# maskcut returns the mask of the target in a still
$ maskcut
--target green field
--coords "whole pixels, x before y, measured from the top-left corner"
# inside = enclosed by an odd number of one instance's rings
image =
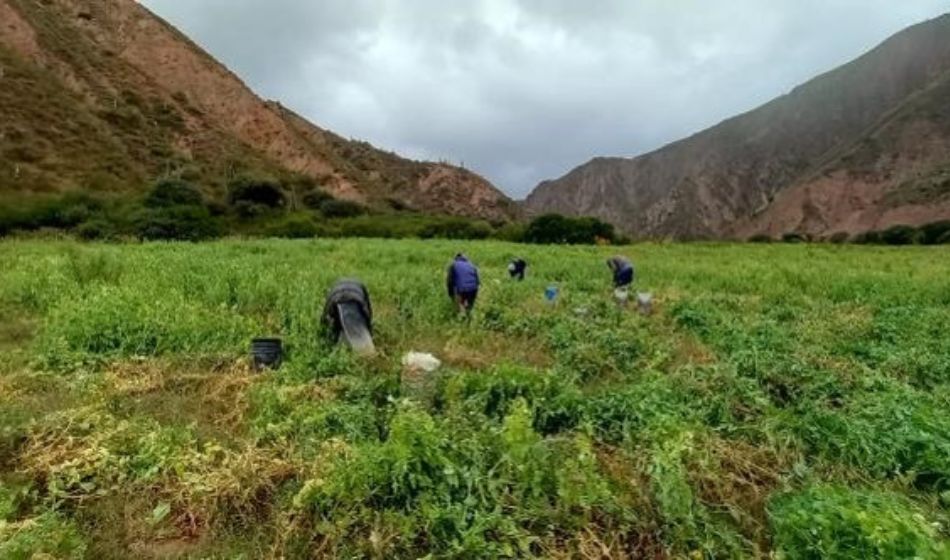
[[[225,241],[207,244],[84,245],[71,241],[10,241],[0,248],[0,558],[731,558],[948,558],[950,533],[950,249],[789,245],[643,245],[615,249],[408,241]],[[316,334],[325,291],[341,275],[363,278],[374,297],[379,357],[364,360],[328,347]],[[457,319],[444,292],[444,267],[460,248],[481,266],[484,288],[472,323]],[[638,263],[637,289],[654,293],[658,302],[651,318],[614,306],[605,258],[618,250]],[[288,346],[288,360],[278,372],[254,374],[245,358],[250,338],[278,334]],[[401,356],[411,350],[432,352],[446,365],[429,376],[402,372]],[[531,263],[527,282],[506,279],[507,261],[521,255]],[[546,305],[542,292],[552,282],[562,289],[558,305]]]

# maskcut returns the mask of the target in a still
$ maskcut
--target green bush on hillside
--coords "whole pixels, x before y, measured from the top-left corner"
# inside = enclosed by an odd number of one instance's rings
[[[173,206],[168,208],[144,209],[134,219],[134,226],[136,234],[143,239],[152,240],[198,241],[215,238],[223,235],[223,230],[218,221],[213,218],[207,208],[196,206]]]
[[[277,222],[269,225],[263,232],[265,236],[294,239],[303,239],[316,237],[326,233],[326,229],[320,226],[312,216],[304,214],[294,214],[286,217]]]
[[[950,220],[931,223],[920,227],[921,243],[928,245],[943,244],[950,243]]]
[[[534,219],[527,227],[522,238],[526,243],[541,244],[595,244],[601,241],[615,242],[616,238],[616,233],[613,226],[592,217],[572,218],[556,214],[548,214]]]
[[[311,189],[303,195],[301,199],[302,203],[308,208],[314,210],[320,210],[322,205],[327,202],[334,200],[334,197],[328,193],[318,188]]]
[[[203,206],[205,201],[203,195],[196,187],[189,183],[178,180],[160,180],[150,190],[143,202],[144,206],[151,208],[163,208],[175,206]]]
[[[280,184],[274,180],[265,178],[241,177],[228,184],[228,200],[233,207],[243,204],[247,206],[260,206],[265,208],[274,209],[284,206],[286,198]]]
[[[921,239],[919,231],[915,227],[904,225],[897,225],[881,232],[881,242],[888,245],[911,245],[919,243]]]
[[[466,219],[448,219],[446,220],[437,220],[421,228],[417,235],[419,238],[426,239],[438,238],[447,239],[470,239],[475,240],[482,239],[486,239],[492,235],[493,231],[491,225],[486,222],[480,221],[474,221]]]
[[[5,213],[6,225],[0,227],[9,231],[18,230],[30,231],[43,228],[70,229],[97,215],[101,215],[105,208],[105,203],[100,199],[83,193],[70,193],[59,197],[40,200],[31,204],[22,205],[18,208],[10,208]]]
[[[353,218],[365,214],[366,210],[363,206],[355,202],[351,201],[332,199],[322,201],[319,208],[321,213],[328,218]]]

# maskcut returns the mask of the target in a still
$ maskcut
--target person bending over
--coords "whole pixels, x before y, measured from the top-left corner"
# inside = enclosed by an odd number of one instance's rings
[[[509,265],[508,270],[511,278],[521,281],[525,279],[526,270],[528,265],[524,259],[520,258],[515,258]]]
[[[635,274],[634,266],[627,258],[617,256],[608,260],[607,264],[613,274],[614,287],[619,289],[628,287],[633,283]]]
[[[447,272],[447,289],[449,297],[453,299],[460,312],[470,315],[474,307],[478,294],[480,283],[478,268],[467,259],[461,252],[455,258]]]

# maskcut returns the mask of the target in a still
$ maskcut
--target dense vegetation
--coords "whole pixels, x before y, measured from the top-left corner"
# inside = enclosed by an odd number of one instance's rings
[[[613,305],[605,260],[611,249],[451,242],[324,240],[112,245],[7,240],[0,248],[0,534],[0,557],[18,559],[45,552],[57,558],[562,557],[734,557],[778,555],[784,558],[946,558],[950,517],[950,256],[945,249],[791,245],[754,246],[644,245],[624,249],[639,264],[638,288],[656,294],[656,313],[649,318]],[[323,294],[338,276],[363,277],[373,294],[380,356],[366,361],[326,346],[316,334]],[[442,290],[444,265],[460,249],[481,265],[485,287],[472,323],[458,320]],[[245,357],[251,336],[282,335],[288,348],[287,361],[277,373],[253,374]],[[432,352],[446,363],[435,375],[404,372],[399,359],[408,350]],[[527,282],[508,282],[504,266],[516,254],[531,262]],[[561,286],[561,301],[549,306],[541,295],[551,282]]]
[[[875,230],[853,235],[846,232],[839,232],[823,238],[815,239],[800,233],[791,232],[783,235],[781,241],[789,243],[822,242],[837,244],[851,243],[858,244],[903,246],[904,245],[943,245],[950,244],[950,220],[942,220],[917,227],[906,225],[896,225],[880,231]],[[771,236],[760,234],[751,237],[748,241],[758,243],[767,243],[775,241]]]
[[[199,241],[230,235],[295,238],[342,237],[483,239],[496,234],[496,225],[471,218],[418,214],[407,209],[371,209],[354,202],[334,198],[310,180],[302,178],[281,181],[277,179],[241,176],[230,182],[226,199],[222,201],[207,198],[198,187],[180,180],[159,180],[139,199],[124,197],[112,198],[84,193],[76,193],[19,200],[11,198],[0,203],[0,235],[47,230],[66,232],[87,240],[106,240],[129,239]]]
[[[141,199],[110,199],[83,193],[73,193],[46,198],[0,202],[0,235],[49,229],[68,233],[87,240],[109,240],[124,239],[201,241],[232,235],[291,238],[340,237],[384,238],[455,239],[479,240],[493,238],[509,241],[545,244],[586,244],[623,242],[612,226],[593,218],[572,218],[556,215],[541,216],[526,224],[512,222],[494,223],[469,218],[420,214],[398,205],[382,210],[365,207],[355,202],[334,198],[309,179],[299,177],[283,181],[266,177],[240,176],[231,181],[225,201],[209,200],[199,188],[185,181],[174,179],[157,181]]]

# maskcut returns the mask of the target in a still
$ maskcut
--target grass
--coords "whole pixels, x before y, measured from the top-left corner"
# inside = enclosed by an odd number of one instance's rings
[[[10,239],[0,244],[0,474],[0,557],[18,558],[296,558],[329,557],[410,558],[637,558],[946,558],[950,525],[950,256],[946,249],[789,245],[641,245],[623,248],[523,246],[490,242],[331,240],[108,245]],[[373,296],[380,356],[365,360],[327,346],[316,333],[323,296],[336,277],[362,277]],[[444,267],[458,249],[482,265],[483,291],[472,323],[457,320],[443,288]],[[613,305],[605,259],[619,250],[639,265],[638,289],[656,294],[655,314],[647,318]],[[247,367],[248,340],[257,335],[283,336],[289,356],[280,371],[257,375]],[[404,372],[399,359],[409,350],[432,352],[446,364],[431,376]],[[504,269],[515,255],[530,262],[528,281],[511,283]],[[553,282],[562,288],[557,305],[546,304],[542,292]]]

